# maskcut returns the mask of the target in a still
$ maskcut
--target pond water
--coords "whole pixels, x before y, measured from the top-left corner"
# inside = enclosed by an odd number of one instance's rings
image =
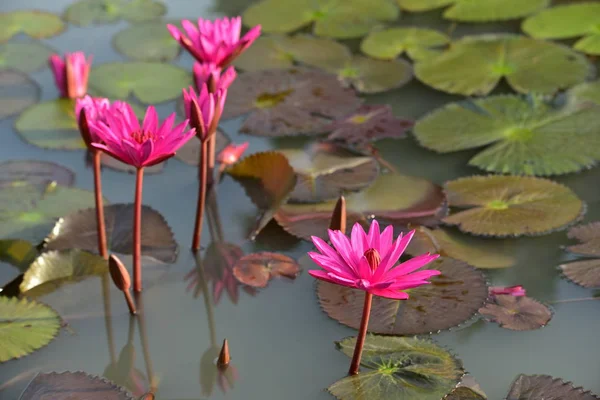
[[[276,280],[253,296],[240,289],[237,305],[225,292],[216,305],[209,285],[207,296],[195,295],[188,274],[195,271],[195,259],[189,250],[197,192],[196,169],[172,158],[160,174],[146,175],[143,202],[164,214],[181,249],[174,265],[145,265],[144,318],[133,325],[121,295],[112,284],[106,297],[102,279],[93,277],[40,298],[59,312],[69,326],[48,346],[20,360],[10,361],[0,366],[0,399],[17,399],[35,372],[70,370],[102,375],[130,339],[136,351],[135,366],[142,376],[154,375],[158,399],[282,399],[296,400],[333,398],[324,389],[346,374],[348,358],[336,350],[334,342],[356,333],[322,313],[315,294],[315,281],[305,271],[312,268],[305,255],[312,245],[292,238],[273,223],[256,243],[246,240],[257,211],[239,184],[226,175],[216,191],[219,221],[226,241],[240,245],[247,254],[262,250],[279,251],[300,260],[304,272],[294,281]],[[589,301],[553,305],[555,314],[547,328],[519,333],[481,321],[432,336],[435,340],[459,356],[468,372],[475,377],[490,399],[504,398],[516,374],[546,374],[563,378],[600,394],[600,351],[597,334],[600,329],[600,303]],[[564,231],[541,237],[495,240],[495,247],[514,254],[518,261],[513,268],[485,271],[493,285],[523,285],[531,297],[547,302],[594,296],[594,291],[581,288],[561,278],[557,266],[568,257],[561,247],[570,243]],[[467,166],[472,150],[443,156],[423,149],[411,137],[401,140],[387,140],[377,143],[383,157],[405,174],[423,177],[440,184],[450,179],[477,174],[478,170]],[[22,141],[13,129],[15,117],[0,122],[2,137],[0,160],[33,159],[57,162],[76,172],[76,187],[93,190],[92,170],[86,166],[84,152],[41,150]],[[81,50],[94,55],[94,64],[124,59],[111,48],[111,37],[127,26],[125,22],[81,28],[71,25],[63,34],[43,41],[61,52]],[[407,87],[368,97],[368,102],[391,104],[396,115],[413,118],[459,97],[442,94],[413,80]],[[246,1],[168,0],[168,18],[215,17],[242,11]],[[555,179],[571,187],[588,205],[587,222],[600,218],[600,173],[597,168]],[[237,376],[231,390],[220,390],[206,365],[223,339],[228,339]],[[302,146],[304,139],[265,139],[238,133],[241,119],[222,122],[220,127],[235,142],[250,141],[249,153],[286,146]],[[132,202],[134,176],[106,169],[103,173],[104,196],[112,203]],[[70,1],[1,0],[0,11],[39,9],[60,13]],[[518,31],[518,23],[473,25],[458,24],[453,36],[474,32]],[[447,31],[451,24],[442,20],[438,10],[402,19]],[[31,75],[42,89],[42,101],[58,96],[49,68]],[[17,274],[12,267],[0,268],[0,282],[7,282]],[[189,69],[192,65],[192,58],[184,52],[175,63]],[[174,102],[158,106],[161,118],[174,111]],[[203,246],[210,244],[210,229],[204,229]],[[110,304],[110,315],[105,315],[106,298]],[[142,386],[149,389],[148,378],[142,378]]]

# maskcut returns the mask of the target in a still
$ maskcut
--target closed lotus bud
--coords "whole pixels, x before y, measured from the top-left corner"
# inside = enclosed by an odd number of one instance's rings
[[[109,260],[109,271],[112,279],[115,285],[119,290],[124,291],[129,291],[131,284],[131,279],[129,274],[127,270],[123,264],[116,255],[110,255]]]

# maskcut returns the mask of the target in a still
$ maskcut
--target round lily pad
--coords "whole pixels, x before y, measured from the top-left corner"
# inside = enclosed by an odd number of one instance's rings
[[[192,139],[187,142],[176,153],[175,157],[186,164],[194,166],[198,166],[200,161],[201,141]],[[215,153],[218,155],[225,147],[231,143],[231,139],[224,132],[217,128],[216,135],[216,142]]]
[[[70,5],[65,11],[64,18],[69,22],[81,26],[86,26],[92,24],[101,24],[114,23],[122,19],[132,22],[141,22],[159,18],[167,12],[166,6],[161,1],[149,0],[80,0]]]
[[[396,335],[429,334],[456,327],[475,316],[488,297],[488,288],[483,273],[461,261],[448,258],[442,258],[427,265],[428,269],[439,270],[442,274],[431,278],[431,284],[408,290],[409,299],[400,301],[374,296],[369,324],[369,331],[374,333]],[[345,325],[358,330],[361,322],[365,292],[318,280],[317,293],[321,307],[330,317]]]
[[[65,29],[65,25],[61,18],[54,14],[37,10],[22,10],[10,12],[0,13],[0,43],[8,40],[19,33],[23,33],[34,38],[47,38],[59,34]]]
[[[426,11],[451,5],[443,13],[444,18],[457,21],[468,22],[482,22],[508,20],[521,18],[534,13],[546,7],[550,4],[550,0],[479,0],[475,1],[469,0],[396,0],[402,8],[412,12]]]
[[[450,215],[443,219],[444,223],[457,226],[462,231],[478,235],[502,237],[528,235],[543,235],[566,227],[581,218],[585,211],[585,204],[567,187],[555,182],[541,178],[495,175],[497,176],[477,176],[461,178],[446,183],[445,189],[451,211]]]
[[[500,95],[466,102],[450,103],[422,118],[415,125],[414,134],[421,145],[437,152],[444,153],[488,146],[470,160],[469,164],[490,172],[506,173],[522,175],[554,175],[574,172],[593,166],[600,158],[600,120],[596,117],[600,111],[600,106],[589,103],[570,103],[559,109],[538,99],[534,99],[508,95]]]
[[[96,66],[91,70],[89,84],[91,89],[106,97],[126,100],[132,94],[145,104],[152,104],[164,102],[178,98],[181,94],[181,89],[192,85],[192,78],[189,72],[179,67],[169,64],[145,62],[115,62]]]
[[[233,269],[233,274],[237,280],[244,284],[249,286],[262,288],[266,287],[270,280],[279,277],[285,277],[289,279],[295,279],[300,272],[300,268],[297,262],[293,259],[282,254],[267,252],[260,252],[246,255],[237,260]]]
[[[298,178],[294,189],[290,196],[290,202],[319,202],[336,198],[345,193],[362,190],[371,184],[377,177],[379,173],[379,165],[374,158],[355,153],[330,143],[315,142],[301,149],[279,149],[287,158]]]
[[[415,71],[417,78],[427,85],[444,92],[466,95],[488,95],[503,77],[514,90],[523,93],[533,92],[543,94],[552,94],[559,90],[582,82],[595,74],[594,68],[584,56],[565,46],[553,43],[517,35],[501,34],[487,34],[476,36],[467,36],[453,43],[449,49],[438,56],[424,59],[416,64]]]
[[[47,184],[51,182],[55,182],[63,187],[72,186],[75,179],[75,173],[66,167],[51,162],[31,160],[11,160],[0,163],[0,188],[17,183],[29,183],[34,185]]]
[[[45,346],[53,340],[59,332],[61,325],[60,317],[53,309],[46,305],[26,298],[19,299],[0,296],[0,363],[25,356]]]
[[[58,400],[76,399],[97,400],[134,400],[134,397],[124,389],[116,385],[112,382],[102,377],[89,375],[83,372],[52,372],[48,373],[40,373],[31,381],[21,396],[19,400],[40,400],[51,398]]]
[[[445,213],[445,197],[440,187],[424,179],[397,174],[380,174],[373,184],[363,191],[346,196],[347,218],[347,226],[351,226],[356,222],[367,224],[367,220],[373,217],[388,223],[405,224],[410,222],[417,223],[426,223],[439,220],[440,215]],[[328,202],[315,204],[287,204],[279,208],[274,216],[279,225],[292,235],[309,241],[312,235],[326,239],[332,213],[337,202],[333,200]]]
[[[488,319],[499,324],[503,328],[520,331],[538,329],[546,325],[552,317],[552,312],[548,307],[534,299],[524,296],[500,295],[494,295],[486,305],[479,310],[479,313]]]
[[[268,36],[261,36],[245,51],[241,55],[237,57],[233,63],[235,67],[245,71],[255,71],[273,69],[287,69],[293,66],[293,56],[287,52],[285,45],[288,38],[284,36],[274,35]]]
[[[519,374],[515,379],[505,400],[518,400],[551,399],[588,400],[598,400],[600,398],[592,393],[580,387],[575,387],[571,382],[565,382],[562,378],[557,378],[547,375],[529,375]],[[531,397],[533,393],[537,397]]]
[[[31,73],[47,66],[49,56],[56,51],[38,42],[31,41],[29,42],[13,42],[0,45],[0,69],[11,69],[20,71],[26,73]]]
[[[379,59],[390,60],[398,57],[405,52],[411,59],[418,60],[435,54],[434,50],[444,46],[450,42],[450,38],[445,33],[430,29],[415,27],[392,28],[384,30],[372,32],[361,42],[361,51],[371,57]]]
[[[537,14],[526,19],[522,24],[522,30],[526,33],[533,37],[545,39],[566,39],[579,37],[583,37],[574,44],[575,49],[585,53],[596,55],[600,55],[600,4],[593,2],[582,2],[584,3],[571,4],[554,7],[544,10]]]
[[[464,373],[462,362],[446,350],[429,339],[367,335],[364,346],[361,361],[362,371],[357,375],[345,377],[329,387],[328,391],[338,399],[343,400],[358,400],[363,399],[382,400],[386,399],[407,400],[439,400],[451,391],[457,385]],[[356,337],[349,337],[337,343],[338,349],[348,357],[352,357],[356,343]]]
[[[15,71],[7,70],[0,70],[0,120],[17,114],[39,101],[40,93],[40,89],[34,81],[24,74]]]
[[[136,61],[148,61],[167,62],[176,58],[180,54],[181,47],[178,41],[174,40],[167,29],[166,24],[169,23],[177,25],[177,22],[158,20],[136,24],[132,25],[117,33],[113,38],[113,45],[118,52]]]

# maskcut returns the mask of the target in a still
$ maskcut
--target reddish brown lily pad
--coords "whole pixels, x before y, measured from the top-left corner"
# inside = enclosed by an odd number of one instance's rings
[[[537,400],[546,399],[551,400],[555,399],[582,400],[598,400],[600,398],[592,393],[580,387],[575,387],[571,382],[566,382],[560,378],[556,378],[546,375],[527,375],[521,374],[516,377],[505,400]]]
[[[344,88],[334,75],[305,68],[292,68],[294,69],[260,71],[241,74],[229,89],[227,104],[223,115],[224,119],[249,114],[241,127],[240,132],[261,136],[273,137],[291,135],[308,135],[324,133],[330,120],[344,116],[358,108],[362,101],[352,89]]]
[[[478,312],[489,320],[497,323],[503,328],[520,331],[539,329],[547,324],[552,317],[552,311],[545,305],[531,298],[524,296],[500,295],[496,295],[483,307]]]
[[[595,288],[600,287],[600,259],[594,259],[590,260],[582,260],[560,265],[562,271],[566,278],[579,285],[586,288]]]
[[[481,272],[460,261],[444,257],[429,264],[424,268],[440,270],[442,274],[431,278],[431,284],[408,290],[410,299],[401,301],[388,299],[375,296],[373,299],[369,330],[373,333],[397,335],[407,335],[426,334],[448,329],[459,325],[472,318],[484,303],[488,295],[485,277]],[[361,321],[364,299],[363,291],[319,281],[317,287],[317,292],[320,304],[324,311],[332,318],[345,325],[358,329]]]
[[[581,255],[593,257],[600,257],[600,221],[596,221],[588,224],[580,225],[574,227],[569,230],[568,235],[569,239],[575,239],[581,242],[580,244],[570,246],[566,248],[569,251]]]
[[[198,166],[200,157],[201,147],[201,140],[193,139],[188,141],[185,145],[180,148],[174,157],[180,160],[186,164],[193,166]],[[216,137],[216,142],[215,153],[218,155],[227,145],[231,143],[231,139],[223,132],[217,128]]]
[[[295,279],[301,271],[297,262],[293,259],[287,256],[281,254],[268,252],[261,252],[247,255],[238,260],[233,269],[233,273],[237,280],[244,284],[254,287],[265,288],[270,280],[279,277],[285,277],[289,279]]]
[[[50,162],[31,160],[11,160],[0,163],[0,187],[16,182],[27,182],[34,185],[41,184],[46,185],[51,182],[55,182],[60,186],[69,187],[73,185],[75,178],[75,173],[66,167]]]
[[[600,287],[600,221],[590,223],[573,227],[569,231],[567,236],[571,239],[576,239],[581,243],[569,246],[565,249],[578,255],[593,257],[593,259],[580,260],[560,265],[562,271],[566,278],[579,285],[588,288]]]

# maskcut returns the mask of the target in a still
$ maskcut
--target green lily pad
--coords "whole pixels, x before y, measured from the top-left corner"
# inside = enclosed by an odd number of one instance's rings
[[[19,72],[8,70],[0,70],[0,120],[17,114],[39,101],[40,93],[40,89],[35,82],[26,75]]]
[[[83,372],[52,372],[48,373],[40,373],[31,381],[18,400],[41,400],[51,398],[57,400],[81,399],[92,400],[134,400],[134,397],[124,389],[116,385],[112,382],[102,377],[89,375]]]
[[[532,330],[542,328],[549,322],[553,315],[552,311],[548,307],[534,299],[526,296],[500,295],[495,295],[489,300],[487,304],[480,309],[479,313],[487,319],[497,323],[503,328],[512,330],[521,331]]]
[[[352,226],[356,221],[367,225],[367,220],[374,217],[381,221],[403,225],[410,223],[426,223],[439,220],[439,217],[445,213],[445,197],[440,187],[424,179],[397,174],[380,174],[373,184],[364,190],[346,197],[347,216],[348,220],[347,226]],[[327,202],[315,204],[285,204],[275,213],[274,218],[283,229],[295,236],[309,241],[312,235],[326,239],[331,216],[336,204],[335,200]]]
[[[51,162],[32,160],[11,160],[0,163],[0,188],[17,183],[27,183],[35,185],[46,184],[51,182],[55,182],[59,185],[66,187],[73,185],[75,178],[75,173],[71,170],[63,166]]]
[[[170,64],[143,62],[115,62],[96,66],[91,71],[89,84],[91,89],[106,97],[126,100],[132,94],[145,104],[152,104],[164,102],[178,98],[181,94],[181,89],[192,85],[192,77],[189,72],[179,67]]]
[[[236,58],[233,64],[235,67],[245,71],[256,71],[272,69],[286,69],[293,66],[293,57],[286,49],[285,44],[287,44],[288,37],[276,35],[260,36],[249,48]]]
[[[178,26],[178,22],[159,20],[131,25],[131,26],[117,33],[113,38],[113,45],[118,52],[136,61],[146,61],[167,62],[176,58],[180,53],[181,47],[178,41],[173,39],[166,27],[167,22]]]
[[[11,69],[20,71],[26,73],[31,73],[47,66],[49,56],[56,51],[38,42],[30,41],[32,42],[16,42],[0,44],[0,69]]]
[[[464,373],[462,362],[446,350],[428,339],[404,337],[395,337],[372,335],[367,335],[362,354],[361,365],[365,370],[357,375],[345,377],[329,387],[328,391],[339,400],[359,400],[363,399],[382,400],[386,399],[407,400],[439,400],[447,394],[457,385]],[[347,356],[352,357],[357,337],[350,337],[336,343],[339,350]]]
[[[159,18],[167,12],[166,6],[162,2],[153,0],[80,0],[69,6],[65,11],[64,17],[67,21],[80,26],[86,26],[92,24],[101,24],[114,23],[122,19],[131,22],[142,22]]]
[[[582,217],[585,212],[585,204],[567,187],[549,180],[531,177],[490,175],[460,178],[446,183],[445,189],[451,211],[450,215],[443,219],[444,223],[457,226],[462,231],[477,235],[501,237],[529,235],[530,236],[541,235],[565,228]]]
[[[558,44],[517,35],[499,34],[488,34],[476,36],[467,36],[453,43],[449,49],[438,56],[424,59],[416,64],[415,71],[417,78],[427,85],[444,92],[466,95],[488,95],[503,77],[515,91],[525,93],[532,92],[544,94],[552,94],[557,91],[582,82],[594,74],[594,69],[585,57],[569,48]]]
[[[600,398],[592,393],[580,387],[575,387],[571,382],[565,382],[562,378],[557,378],[547,375],[529,375],[519,374],[515,379],[505,400],[526,400],[549,399],[588,400],[598,400]]]
[[[574,44],[575,49],[585,53],[596,55],[600,55],[600,4],[592,2],[585,2],[583,3],[571,4],[549,8],[533,16],[526,19],[522,24],[522,30],[529,35],[536,38],[549,39],[566,39],[580,37],[584,37]]]
[[[250,26],[261,25],[264,32],[273,33],[285,33],[294,31],[314,22],[313,32],[317,35],[338,38],[348,38],[361,37],[384,21],[395,21],[399,15],[399,8],[389,0],[323,0],[319,1],[309,0],[264,0],[250,6],[243,12],[243,21],[245,25]]]
[[[290,202],[304,202],[313,203],[337,198],[342,194],[362,190],[371,184],[377,177],[379,173],[379,165],[374,158],[354,153],[330,143],[317,143],[309,144],[306,148],[294,149],[277,149],[287,157],[298,178],[296,185],[290,196]]]
[[[440,271],[441,275],[430,278],[431,284],[418,287],[406,291],[410,296],[408,300],[395,300],[374,296],[372,304],[369,331],[377,334],[396,335],[430,334],[455,327],[473,318],[484,304],[488,296],[488,289],[485,277],[482,272],[460,261],[445,257],[428,264],[426,268]],[[355,329],[360,327],[365,293],[366,292],[318,280],[317,293],[321,307],[328,316],[341,323]]]
[[[469,0],[396,0],[400,6],[402,8],[412,12],[425,11],[443,7],[450,5],[450,7],[444,11],[444,18],[457,21],[468,22],[483,22],[508,20],[521,18],[534,13],[546,7],[550,4],[550,0],[479,0],[475,1]]]
[[[24,299],[11,298],[0,296],[0,363],[25,356],[49,344],[57,335],[61,326],[60,317],[54,310],[45,304],[23,298]]]
[[[59,34],[65,29],[65,25],[59,16],[47,12],[36,10],[23,10],[11,12],[0,13],[0,43],[8,40],[19,33],[23,33],[34,38],[47,38]]]
[[[576,103],[579,102],[589,101],[594,103],[600,105],[600,79],[592,82],[586,82],[575,86],[571,88],[568,92],[568,99],[572,102]]]
[[[26,271],[39,254],[37,248],[27,241],[21,240],[0,240],[0,262],[15,266],[22,274]]]
[[[600,160],[600,120],[596,117],[600,111],[600,106],[589,103],[569,103],[566,107],[556,108],[536,98],[525,98],[508,95],[500,95],[472,101],[448,104],[424,117],[415,124],[414,133],[420,144],[427,148],[441,153],[445,153],[487,146],[489,146],[470,160],[469,164],[490,172],[530,175],[555,175],[575,172],[592,166]]]
[[[390,60],[398,57],[405,52],[411,59],[418,60],[436,53],[434,50],[446,45],[450,42],[450,38],[444,33],[430,29],[415,27],[408,27],[406,28],[392,28],[370,33],[361,43],[361,51],[371,57],[379,59]]]

